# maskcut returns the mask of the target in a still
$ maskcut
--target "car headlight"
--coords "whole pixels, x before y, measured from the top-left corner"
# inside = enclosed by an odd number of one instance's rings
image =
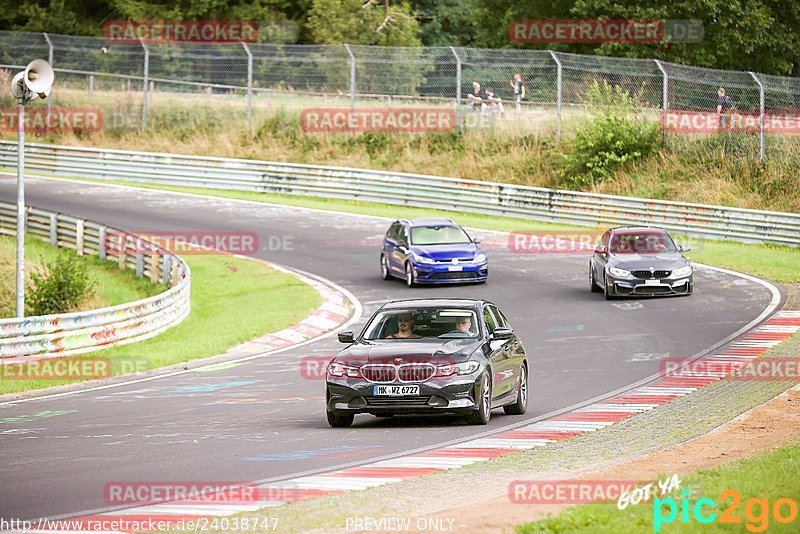
[[[479,362],[471,361],[465,361],[465,362],[441,364],[437,366],[437,370],[434,377],[448,377],[454,374],[461,375],[466,375],[471,374],[478,370],[480,366]]]
[[[687,265],[685,266],[677,269],[673,271],[673,277],[683,277],[688,276],[692,274],[693,270],[691,265]]]
[[[430,258],[414,253],[413,252],[412,256],[415,261],[419,263],[426,264],[434,264],[435,262],[436,261],[431,258]]]
[[[486,257],[484,253],[479,253],[474,256],[473,261],[473,262],[478,263],[482,263],[486,261]]]
[[[345,376],[351,378],[358,378],[361,376],[359,368],[357,367],[347,365],[337,362],[331,362],[328,367],[327,371],[331,376],[340,377]]]
[[[631,272],[627,270],[615,267],[610,267],[609,269],[609,273],[614,276],[619,277],[625,277],[630,276]]]

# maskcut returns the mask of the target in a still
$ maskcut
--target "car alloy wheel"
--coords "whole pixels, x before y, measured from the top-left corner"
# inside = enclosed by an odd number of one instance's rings
[[[489,422],[491,415],[491,393],[492,389],[489,371],[488,368],[483,374],[481,380],[480,391],[478,397],[478,409],[470,415],[469,420],[470,424],[479,425],[485,425]]]
[[[517,399],[515,403],[504,407],[504,412],[509,415],[521,415],[525,413],[527,406],[528,387],[527,380],[527,367],[523,364],[520,369],[520,373],[517,380],[517,388],[518,392]]]
[[[416,282],[415,283],[414,271],[412,266],[410,262],[407,262],[405,268],[406,279],[406,283],[408,287],[414,287]]]
[[[389,280],[391,277],[389,270],[387,258],[385,254],[381,254],[381,261],[380,259],[381,267],[381,273],[383,280]]]

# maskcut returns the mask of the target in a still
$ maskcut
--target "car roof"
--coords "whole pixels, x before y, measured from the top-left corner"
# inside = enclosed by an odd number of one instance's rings
[[[425,299],[408,299],[392,301],[385,304],[381,307],[382,310],[401,309],[409,307],[431,307],[438,306],[462,308],[474,308],[483,303],[490,304],[490,302],[483,299],[449,298],[427,298]]]
[[[654,230],[669,233],[667,230],[659,227],[651,226],[643,226],[639,225],[633,226],[622,226],[611,228],[612,233],[616,233],[619,231],[652,231]]]
[[[403,219],[402,218],[402,222],[407,222],[410,226],[447,226],[458,225],[453,220],[449,218],[439,217],[419,217],[421,218]]]

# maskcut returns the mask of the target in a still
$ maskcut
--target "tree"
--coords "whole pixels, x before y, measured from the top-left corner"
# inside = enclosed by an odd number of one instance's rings
[[[472,20],[472,11],[474,0],[412,0],[411,6],[417,16],[420,26],[422,42],[424,46],[469,46],[473,43],[475,31]]]
[[[389,6],[388,0],[384,4],[374,0],[312,0],[312,6],[308,13],[308,27],[312,41],[318,44],[338,44],[343,43],[369,45],[398,46],[420,46],[419,31],[419,24],[412,14],[411,8],[407,2],[403,2],[399,5]]]

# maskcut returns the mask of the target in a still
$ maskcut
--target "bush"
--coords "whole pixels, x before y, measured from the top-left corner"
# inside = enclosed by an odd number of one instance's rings
[[[593,118],[587,119],[568,145],[568,151],[563,155],[565,167],[563,171],[571,185],[585,188],[612,178],[614,173],[629,161],[644,158],[657,150],[660,137],[660,128],[658,123],[636,115],[633,96],[619,88],[615,89],[604,82],[602,86],[595,82],[586,95],[587,107]]]
[[[93,294],[96,284],[95,280],[90,278],[88,271],[88,265],[73,253],[62,252],[51,263],[44,263],[44,270],[40,272],[33,271],[29,274],[31,282],[28,286],[26,300],[31,313],[35,315],[44,315],[69,312],[81,305],[88,298]]]

